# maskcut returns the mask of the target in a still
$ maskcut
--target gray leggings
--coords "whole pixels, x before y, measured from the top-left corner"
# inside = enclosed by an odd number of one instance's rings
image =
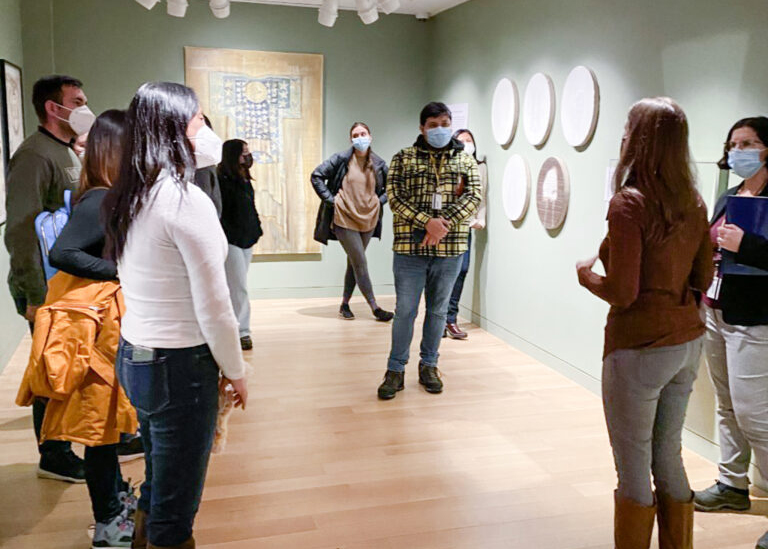
[[[373,235],[373,230],[364,233],[339,227],[334,227],[334,233],[347,255],[347,269],[345,274],[343,298],[345,302],[350,299],[357,283],[366,300],[370,305],[376,302],[367,266],[365,251]]]
[[[654,500],[650,479],[651,472],[656,490],[678,501],[690,501],[691,491],[681,457],[681,437],[686,410],[693,384],[696,378],[702,347],[702,338],[681,345],[639,350],[618,350],[607,356],[604,361],[602,380],[604,410],[618,477],[618,495],[646,506],[652,505]]]

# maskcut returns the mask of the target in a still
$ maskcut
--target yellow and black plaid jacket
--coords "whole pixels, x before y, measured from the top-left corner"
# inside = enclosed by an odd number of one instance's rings
[[[463,151],[463,145],[454,139],[444,151],[432,151],[420,135],[414,146],[402,150],[394,156],[390,165],[387,183],[387,193],[393,216],[393,228],[394,236],[393,251],[400,254],[433,257],[451,257],[460,255],[467,250],[469,229],[467,220],[475,213],[481,200],[481,188],[477,164],[474,158]],[[442,217],[451,223],[450,231],[437,246],[424,247],[420,245],[424,232],[425,225],[432,217]],[[433,210],[433,196],[437,190],[442,198],[442,210]]]

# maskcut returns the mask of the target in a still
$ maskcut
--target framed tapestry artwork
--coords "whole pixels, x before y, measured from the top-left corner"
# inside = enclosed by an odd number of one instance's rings
[[[310,174],[322,160],[323,56],[318,54],[304,54],[190,47],[185,47],[185,81],[198,95],[203,113],[209,117],[214,129],[224,140],[239,139],[246,141],[254,159],[251,170],[256,204],[264,234],[253,252],[261,255],[284,254],[319,254],[322,246],[312,238],[318,201],[310,182]]]
[[[24,140],[24,123],[23,112],[22,79],[21,68],[3,59],[0,63],[0,103],[3,114],[2,138],[4,145],[5,164]]]

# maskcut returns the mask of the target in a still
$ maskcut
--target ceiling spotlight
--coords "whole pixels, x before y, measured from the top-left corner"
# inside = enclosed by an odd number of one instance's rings
[[[319,9],[318,22],[327,27],[333,27],[338,16],[338,0],[325,0]]]
[[[148,10],[150,10],[157,4],[159,0],[137,0],[135,1]]]
[[[379,0],[378,5],[385,14],[390,14],[396,11],[400,6],[400,0]]]
[[[218,18],[227,18],[230,14],[230,0],[210,0],[210,8],[214,16]]]
[[[367,25],[376,22],[378,19],[378,12],[376,4],[373,0],[356,0],[356,6],[358,14],[363,23]]]
[[[188,4],[188,0],[167,0],[167,13],[172,16],[182,18],[184,17],[187,9]]]

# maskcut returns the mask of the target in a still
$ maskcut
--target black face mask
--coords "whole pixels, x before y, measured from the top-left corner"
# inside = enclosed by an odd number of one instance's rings
[[[245,155],[243,160],[240,165],[247,169],[251,168],[253,164],[253,156],[250,152],[249,154]]]

